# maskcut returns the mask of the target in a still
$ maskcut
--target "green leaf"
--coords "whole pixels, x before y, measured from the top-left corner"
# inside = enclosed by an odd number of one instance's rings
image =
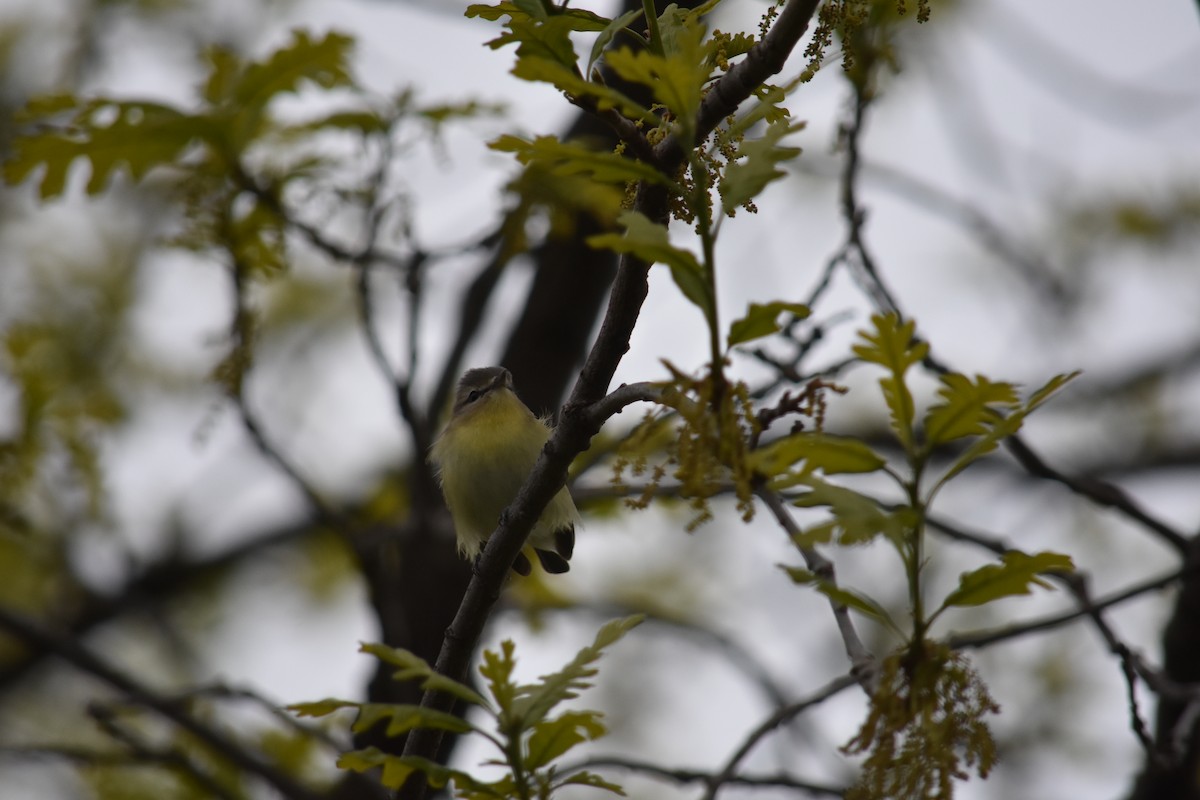
[[[734,154],[718,186],[724,212],[728,214],[747,204],[761,192],[767,184],[787,175],[778,165],[799,155],[802,149],[796,147],[782,147],[778,144],[782,138],[803,128],[804,124],[792,124],[784,120],[778,120],[769,124],[762,138],[743,140]]]
[[[943,401],[931,407],[925,417],[924,424],[927,448],[960,438],[984,435],[1002,411],[1010,409],[1019,402],[1015,387],[1009,383],[993,382],[984,376],[977,375],[974,380],[958,373],[949,373],[939,377],[942,385],[937,392]]]
[[[578,692],[590,686],[587,680],[596,674],[596,669],[590,666],[602,655],[603,650],[620,639],[630,630],[642,622],[645,616],[639,614],[612,621],[604,625],[598,632],[593,643],[579,651],[569,664],[559,671],[540,677],[538,683],[521,687],[522,695],[514,706],[514,716],[523,721],[525,727],[536,725],[556,706],[563,701],[576,697]]]
[[[795,583],[812,587],[835,603],[845,606],[881,623],[891,630],[899,632],[899,628],[884,607],[868,596],[857,591],[839,586],[807,569],[785,565],[780,565]]]
[[[827,541],[833,532],[838,533],[838,544],[849,546],[869,543],[881,534],[898,548],[902,546],[915,523],[912,509],[905,507],[890,511],[885,510],[873,499],[848,488],[829,483],[811,475],[797,477],[795,482],[808,487],[809,491],[792,500],[793,505],[806,508],[828,507],[834,520],[805,531],[796,540],[799,546],[810,546]]]
[[[1002,556],[1000,564],[990,564],[960,576],[959,586],[946,597],[942,606],[979,606],[1007,596],[1031,594],[1031,584],[1047,588],[1053,588],[1038,576],[1052,572],[1069,572],[1074,570],[1073,561],[1068,555],[1047,551],[1031,555],[1020,551],[1009,551]]]
[[[414,756],[398,756],[385,753],[374,746],[343,753],[336,762],[339,768],[361,773],[382,767],[381,783],[389,789],[398,790],[413,773],[420,772],[424,774],[430,786],[436,789],[444,786],[452,779],[456,784],[477,789],[483,785],[466,773],[448,768],[428,759]]]
[[[291,704],[284,708],[302,717],[323,717],[345,708],[360,708],[360,703],[331,698],[319,701]]]
[[[565,176],[582,175],[604,183],[623,184],[632,181],[645,181],[663,184],[670,182],[656,169],[635,159],[609,151],[598,151],[581,144],[563,142],[552,136],[538,136],[531,142],[512,135],[503,135],[489,144],[490,149],[514,153],[522,164],[536,164],[556,174]]]
[[[775,301],[765,304],[751,303],[746,315],[732,323],[727,338],[727,346],[731,347],[776,333],[782,329],[777,320],[785,312],[797,319],[805,319],[810,315],[810,309],[804,304],[779,301]]]
[[[421,680],[420,688],[424,690],[435,690],[448,693],[457,698],[471,704],[488,707],[487,700],[477,692],[466,685],[453,680],[437,672],[425,661],[413,653],[402,648],[394,648],[383,644],[363,643],[360,647],[360,652],[367,653],[385,662],[401,668],[394,673],[393,678],[398,681]]]
[[[369,730],[381,722],[387,722],[385,733],[389,738],[396,738],[416,728],[439,729],[461,734],[475,729],[461,718],[449,713],[410,704],[364,703],[359,706],[359,715],[352,727],[353,732],[359,733]]]
[[[646,86],[656,100],[668,109],[682,128],[686,139],[692,139],[690,132],[699,108],[703,88],[713,68],[707,61],[701,43],[704,36],[704,27],[697,23],[681,29],[666,54],[659,55],[647,50],[632,51],[628,47],[610,51],[604,59],[611,69],[626,80]]]
[[[601,789],[623,797],[627,796],[623,788],[619,785],[608,781],[593,773],[585,771],[579,771],[557,783],[557,786],[578,785]]]
[[[784,437],[756,450],[751,454],[749,463],[752,469],[765,476],[772,477],[788,472],[798,463],[802,464],[801,471],[803,475],[817,469],[827,474],[874,472],[886,466],[886,460],[860,440],[817,432],[806,431]]]
[[[511,717],[519,687],[512,679],[515,662],[514,654],[515,644],[510,640],[504,640],[501,644],[500,652],[484,650],[479,671],[487,682],[489,692],[495,701],[498,708],[498,714],[503,720]]]
[[[1083,373],[1077,370],[1070,373],[1060,374],[1053,377],[1044,385],[1033,393],[1026,403],[1026,411],[1031,411],[1040,406],[1054,394],[1075,378]]]
[[[353,81],[349,69],[349,60],[354,44],[353,37],[330,31],[319,39],[314,39],[308,32],[297,29],[292,32],[292,40],[288,45],[273,52],[264,60],[247,64],[240,79],[233,84],[231,95],[227,98],[241,111],[263,108],[278,95],[297,91],[304,82],[308,81],[326,89],[351,85]]]
[[[476,17],[496,22],[501,16],[506,16],[513,20],[531,20],[544,22],[554,19],[565,19],[573,26],[571,30],[581,32],[594,32],[603,30],[611,23],[609,19],[584,9],[555,7],[552,13],[547,12],[544,4],[538,0],[518,0],[514,2],[503,2],[492,5],[472,4],[466,9],[465,16],[469,18]]]
[[[528,81],[549,83],[572,97],[593,99],[599,112],[614,109],[632,120],[639,120],[649,126],[657,126],[660,120],[650,111],[623,93],[604,84],[587,81],[575,70],[549,59],[530,56],[518,60],[511,71],[514,76]]]
[[[634,9],[614,19],[604,28],[596,39],[590,52],[585,71],[585,76],[590,76],[595,63],[601,56],[604,50],[616,35],[642,16],[644,9]]]
[[[39,194],[43,200],[60,195],[64,190],[68,171],[77,158],[91,161],[91,175],[86,187],[88,194],[97,194],[104,189],[112,173],[126,169],[134,180],[139,180],[153,168],[173,164],[188,146],[199,139],[211,136],[212,128],[205,119],[185,114],[167,106],[154,103],[95,100],[78,104],[63,127],[48,127],[43,124],[34,133],[18,136],[13,143],[13,152],[4,165],[4,179],[11,184],[21,183],[38,167],[45,168],[39,183]]]
[[[941,476],[929,495],[930,499],[946,483],[980,458],[995,450],[1001,441],[1017,433],[1022,426],[1025,418],[1057,391],[1080,373],[1076,371],[1068,374],[1062,374],[1054,377],[1038,390],[1020,407],[1012,410],[1003,417],[997,415],[984,434],[961,454],[946,472]]]
[[[588,245],[595,248],[608,248],[619,254],[629,253],[649,263],[665,263],[670,269],[673,280],[686,298],[703,311],[708,318],[712,315],[713,301],[700,263],[694,254],[687,250],[671,245],[666,227],[653,222],[639,212],[630,211],[621,215],[618,220],[625,228],[624,234],[609,233],[591,236],[587,240]]]
[[[890,414],[892,427],[907,453],[914,453],[913,421],[915,413],[913,399],[905,380],[905,374],[910,367],[924,359],[928,353],[928,343],[915,341],[915,323],[911,320],[902,323],[896,313],[872,316],[872,322],[875,328],[873,332],[859,332],[865,343],[853,346],[853,352],[864,361],[884,367],[890,374],[879,381]]]
[[[530,769],[539,769],[549,764],[582,742],[595,740],[606,734],[606,727],[600,722],[600,713],[592,711],[570,711],[552,719],[543,720],[535,724],[527,746],[526,766]]]

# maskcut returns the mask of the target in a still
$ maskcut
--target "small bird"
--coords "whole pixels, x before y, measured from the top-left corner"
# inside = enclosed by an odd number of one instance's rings
[[[474,559],[498,524],[502,512],[511,504],[528,476],[550,436],[550,429],[514,393],[511,373],[502,366],[470,369],[459,380],[451,418],[431,449],[430,460],[437,469],[442,489],[454,522],[460,555]],[[565,486],[551,500],[530,533],[524,550],[531,548],[547,573],[568,572],[579,514]],[[523,550],[514,561],[513,570],[522,575],[530,574],[531,562]]]

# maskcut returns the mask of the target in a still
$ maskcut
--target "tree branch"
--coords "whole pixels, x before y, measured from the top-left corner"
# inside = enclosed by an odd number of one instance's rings
[[[858,637],[848,606],[828,598],[847,654],[851,662],[851,673],[869,696],[873,696],[878,686],[878,665],[874,656]],[[759,487],[756,492],[791,539],[796,542],[802,533],[778,494],[765,487]],[[834,564],[813,548],[797,545],[810,571],[836,587]]]
[[[320,795],[298,783],[290,776],[251,754],[243,743],[233,741],[197,720],[178,703],[154,692],[125,675],[77,643],[41,627],[28,619],[0,606],[0,626],[24,642],[40,649],[52,652],[82,671],[98,679],[128,696],[131,701],[154,711],[197,738],[217,754],[242,771],[259,777],[290,800],[320,800]]]
[[[733,781],[738,766],[760,740],[772,731],[814,706],[839,693],[850,686],[862,682],[861,677],[851,673],[836,678],[805,699],[776,710],[754,729],[750,733],[742,744],[730,757],[719,772],[708,780],[706,790],[701,800],[714,800],[722,787]]]

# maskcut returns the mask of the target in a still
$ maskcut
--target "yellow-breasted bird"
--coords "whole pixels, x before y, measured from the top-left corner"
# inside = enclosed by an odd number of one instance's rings
[[[550,429],[514,393],[511,373],[502,366],[470,369],[459,380],[452,415],[433,447],[429,458],[437,469],[442,489],[454,522],[460,555],[474,559],[529,475],[550,435]],[[579,514],[565,486],[551,500],[532,529],[524,549],[515,560],[512,568],[521,575],[529,575],[532,566],[526,553],[530,548],[548,573],[568,572]]]

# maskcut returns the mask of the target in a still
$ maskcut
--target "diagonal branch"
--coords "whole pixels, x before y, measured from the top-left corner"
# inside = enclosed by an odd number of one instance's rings
[[[738,765],[761,740],[771,732],[810,708],[837,694],[856,683],[861,683],[861,678],[854,674],[846,674],[834,679],[805,699],[776,710],[762,722],[747,736],[742,744],[729,758],[719,772],[708,780],[706,791],[700,800],[714,800],[722,787],[733,781]]]
[[[846,652],[851,662],[851,673],[869,696],[873,696],[878,686],[878,665],[874,656],[858,636],[847,606],[830,598],[830,602]],[[756,492],[791,539],[796,542],[802,533],[785,506],[779,494],[765,487],[760,487]],[[836,585],[834,564],[813,548],[800,546],[800,551],[808,568],[815,574],[831,584]]]

